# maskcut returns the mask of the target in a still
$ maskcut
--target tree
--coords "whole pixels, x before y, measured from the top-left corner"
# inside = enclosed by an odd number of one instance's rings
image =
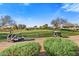
[[[62,18],[57,17],[59,18],[57,18],[53,20],[52,21],[51,23],[55,28],[56,29],[60,28],[61,26],[62,25],[68,22],[64,19]]]
[[[37,29],[37,26],[36,25],[32,28]]]
[[[18,30],[18,26],[15,24],[14,26],[13,24],[13,28],[12,26],[13,30]]]
[[[49,28],[48,27],[48,24],[44,24],[43,27],[45,29]]]
[[[20,32],[22,33],[20,33],[23,38],[23,33],[22,35],[23,29],[26,29],[26,25],[22,24],[18,24],[18,29],[22,29],[21,30]]]
[[[26,27],[27,26],[23,24],[19,24],[18,27],[18,29],[25,29]]]
[[[42,26],[39,26],[39,29],[42,29]]]
[[[9,26],[10,28],[8,29],[11,35],[12,29],[10,26],[14,25],[15,24],[17,23],[13,20],[12,20],[11,16],[5,15],[7,16],[2,16],[0,20],[0,26],[3,27]]]
[[[8,24],[9,25],[14,25],[16,22],[13,20],[12,19],[10,16],[6,15],[6,16],[1,17],[0,21],[1,20],[0,22],[2,26],[4,26]]]

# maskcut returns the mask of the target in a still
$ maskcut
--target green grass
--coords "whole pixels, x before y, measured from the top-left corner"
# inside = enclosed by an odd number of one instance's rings
[[[11,46],[0,52],[0,56],[35,56],[39,55],[40,51],[40,45],[37,43],[34,42],[30,43],[21,43]]]
[[[33,38],[48,37],[52,37],[53,35],[53,30],[19,30],[15,31],[12,33],[17,34],[17,36],[22,37],[20,36]],[[63,37],[66,38],[69,36],[78,35],[79,35],[79,31],[66,30],[60,30],[62,34]],[[0,32],[0,41],[2,41],[6,40],[6,38],[9,33],[10,32]]]
[[[8,33],[0,32],[0,42],[5,41],[6,41],[6,40]]]
[[[79,47],[75,44],[77,43],[72,42],[71,40],[60,38],[48,38],[44,43],[44,47],[46,51],[47,55],[52,56],[73,56],[77,55],[77,50],[75,50]]]
[[[43,31],[45,30],[40,31],[36,30],[38,31],[34,31],[22,32],[22,35],[25,37],[31,37],[35,38],[44,37],[51,37],[52,36],[52,32],[54,31],[49,30],[47,30]],[[20,35],[18,34],[18,36],[22,36]]]
[[[19,37],[23,37],[21,36],[26,37],[34,38],[45,37],[51,37],[52,36],[52,32],[54,31],[50,30],[33,30],[29,31],[25,30],[27,31],[17,31],[13,33],[15,34]],[[9,33],[7,32],[0,32],[0,41],[2,41],[6,40],[6,38]]]

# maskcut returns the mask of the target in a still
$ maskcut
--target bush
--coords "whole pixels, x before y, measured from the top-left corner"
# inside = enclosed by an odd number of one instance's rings
[[[62,38],[69,38],[69,36],[65,34],[62,34]]]
[[[54,56],[72,56],[76,55],[76,53],[77,45],[73,42],[67,39],[63,39],[55,38],[51,38],[47,39],[44,43],[44,47],[46,51],[47,55]]]
[[[40,49],[40,47],[38,43],[31,42],[33,43],[22,43],[14,45],[8,48],[1,52],[0,53],[1,56],[30,56],[39,55]]]
[[[62,31],[72,31],[73,32],[75,30],[69,29],[59,29]]]

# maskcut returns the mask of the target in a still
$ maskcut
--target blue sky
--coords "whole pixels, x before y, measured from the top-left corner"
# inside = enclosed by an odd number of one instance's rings
[[[79,24],[79,4],[75,3],[76,4],[70,3],[71,4],[67,3],[0,3],[0,16],[9,15],[13,18],[11,19],[13,19],[17,22],[15,23],[22,24],[26,24],[28,26],[33,26],[38,25],[39,26],[45,24],[47,24],[52,25],[50,24],[53,18],[54,19],[57,17],[61,17],[67,19],[67,21],[74,23],[75,23]]]

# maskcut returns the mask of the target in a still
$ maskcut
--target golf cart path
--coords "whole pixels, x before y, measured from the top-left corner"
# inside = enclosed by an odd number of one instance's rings
[[[43,47],[43,43],[45,39],[46,38],[35,38],[35,40],[31,41],[18,42],[14,43],[10,42],[0,42],[0,51],[1,51],[8,47],[17,43],[21,43],[28,42],[37,42],[41,45],[41,49],[40,54],[41,56],[45,55],[45,51]],[[78,44],[79,47],[79,35],[75,35],[77,36],[71,36],[67,39],[69,39],[73,41]]]

